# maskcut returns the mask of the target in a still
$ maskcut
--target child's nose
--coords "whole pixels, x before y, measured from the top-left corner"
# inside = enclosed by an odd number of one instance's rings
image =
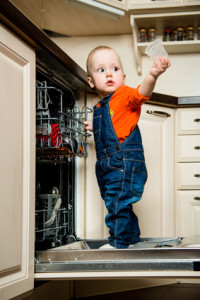
[[[106,76],[109,77],[113,75],[112,71],[110,70],[109,69],[106,73]]]

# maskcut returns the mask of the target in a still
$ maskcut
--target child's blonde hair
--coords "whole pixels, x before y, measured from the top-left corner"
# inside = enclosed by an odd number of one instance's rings
[[[91,76],[92,71],[91,73],[92,64],[91,59],[92,61],[92,57],[94,54],[95,53],[100,50],[105,50],[105,49],[114,51],[117,55],[119,58],[120,63],[122,67],[122,65],[121,60],[119,56],[115,50],[108,46],[98,46],[94,48],[89,54],[86,62],[87,74],[88,77],[92,77]]]

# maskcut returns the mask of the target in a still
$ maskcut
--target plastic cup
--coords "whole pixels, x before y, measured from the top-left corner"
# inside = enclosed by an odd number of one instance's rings
[[[161,40],[157,39],[155,40],[149,44],[150,45],[146,48],[145,53],[146,54],[153,59],[155,59],[159,57],[168,57],[168,54],[165,49],[162,45]]]

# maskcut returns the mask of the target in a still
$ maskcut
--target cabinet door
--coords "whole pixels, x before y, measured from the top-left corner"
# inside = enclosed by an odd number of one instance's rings
[[[168,237],[174,235],[174,157],[174,113],[173,109],[165,108],[144,104],[142,107],[142,112],[139,125],[141,131],[148,174],[148,178],[142,198],[139,202],[132,206],[138,217],[142,236],[145,237]]]
[[[177,194],[177,230],[178,236],[182,237],[195,235],[199,235],[200,233],[200,190],[196,191],[178,191]]]
[[[129,0],[128,3],[128,9],[132,9],[136,8],[140,9],[141,8],[154,8],[167,7],[182,6],[183,2],[183,0]]]
[[[0,88],[1,92],[0,103],[0,120],[1,136],[0,159],[0,167],[1,171],[0,176],[1,205],[0,214],[0,238],[1,242],[0,253],[0,300],[9,299],[15,296],[33,288],[33,284],[34,242],[34,164],[35,124],[35,109],[34,105],[35,101],[35,54],[30,48],[0,24]]]
[[[200,5],[200,0],[184,0],[184,4],[185,6],[194,5]]]

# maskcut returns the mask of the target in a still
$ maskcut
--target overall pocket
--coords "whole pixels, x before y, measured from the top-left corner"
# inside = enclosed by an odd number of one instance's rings
[[[147,171],[146,166],[144,162],[134,162],[134,163],[132,167],[131,176],[130,191],[135,195],[139,197],[141,197],[143,193],[144,189],[144,186],[146,182],[147,178]]]
[[[117,170],[121,170],[120,171],[124,169],[123,155],[122,152],[117,152],[113,154],[109,157],[108,157],[107,161],[107,165],[109,169]]]

